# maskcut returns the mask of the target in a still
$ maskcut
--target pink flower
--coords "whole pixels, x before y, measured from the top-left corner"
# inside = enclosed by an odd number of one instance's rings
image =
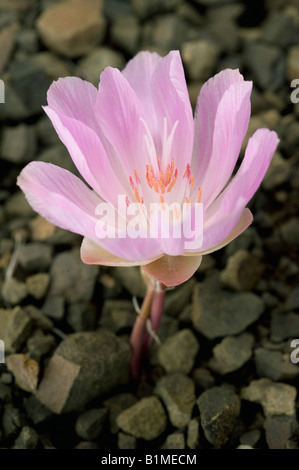
[[[229,181],[237,161],[250,118],[250,98],[252,83],[244,80],[238,70],[224,70],[206,82],[199,95],[194,120],[179,51],[171,51],[164,59],[155,53],[141,52],[129,62],[123,71],[108,67],[102,72],[98,89],[89,83],[74,77],[62,78],[52,84],[48,92],[48,105],[44,108],[82,176],[91,188],[71,173],[54,165],[41,162],[31,162],[21,172],[18,183],[32,206],[38,213],[56,225],[84,236],[81,248],[81,258],[86,264],[118,265],[123,266],[142,265],[145,271],[166,285],[177,285],[191,277],[198,267],[204,254],[210,253],[226,245],[246,229],[252,221],[252,214],[245,206],[255,193],[266,172],[279,141],[275,132],[264,129],[258,129],[249,140],[243,161],[235,176]],[[124,195],[127,207],[134,202],[143,203],[147,208],[150,201],[162,204],[203,202],[204,212],[203,242],[200,249],[186,246],[184,237],[110,238],[98,238],[95,228],[98,221],[96,209],[100,201],[107,201],[116,209],[119,195]],[[153,217],[151,223],[162,223]],[[197,234],[192,238],[195,246]]]

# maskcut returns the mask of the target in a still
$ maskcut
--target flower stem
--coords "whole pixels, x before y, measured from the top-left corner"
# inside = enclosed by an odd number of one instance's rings
[[[146,294],[140,311],[136,319],[131,335],[130,339],[130,343],[132,348],[131,369],[131,374],[133,379],[136,379],[138,377],[140,368],[142,351],[146,334],[146,322],[149,316],[150,312],[155,289],[154,283],[148,282]]]
[[[155,289],[152,303],[151,308],[150,318],[151,322],[151,329],[153,333],[157,332],[160,324],[161,318],[163,311],[165,300],[166,287],[157,280],[155,284]],[[149,350],[151,344],[153,339],[153,335],[148,334],[146,340],[146,349]]]

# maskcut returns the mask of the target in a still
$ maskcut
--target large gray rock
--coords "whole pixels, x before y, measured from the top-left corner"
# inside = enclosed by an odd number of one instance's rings
[[[295,416],[296,411],[295,408],[295,403],[297,392],[295,387],[282,383],[276,383],[267,378],[261,378],[261,379],[253,381],[241,391],[241,398],[253,402],[261,404],[263,408],[266,417],[280,415]]]
[[[233,390],[224,385],[219,387],[214,387],[202,393],[197,401],[200,412],[201,419],[201,423],[205,436],[210,443],[219,448],[227,442],[232,432],[240,412],[240,400]]]
[[[93,399],[109,391],[117,385],[126,383],[129,378],[129,364],[131,352],[128,344],[107,330],[100,330],[95,332],[80,332],[69,335],[61,342],[47,366],[36,395],[40,402],[56,413],[67,412],[82,408]]]
[[[260,317],[264,309],[263,301],[256,295],[252,293],[234,293],[219,289],[217,285],[213,285],[209,283],[202,283],[197,285],[194,291],[193,302],[191,317],[194,327],[205,336],[209,339],[231,335],[235,335],[243,331]]]
[[[175,374],[168,375],[161,378],[156,385],[155,392],[162,400],[168,412],[169,418],[171,423],[174,427],[181,428],[187,425],[191,418],[193,408],[195,404],[196,397],[195,396],[195,389],[194,382],[188,377],[179,373],[173,373]]]
[[[147,441],[153,440],[159,436],[165,431],[167,423],[167,418],[163,407],[159,399],[154,396],[149,396],[151,397],[143,398],[134,405],[120,413],[117,418],[117,424],[126,433],[131,434],[137,438],[141,438]]]
[[[63,296],[65,300],[71,303],[78,302],[87,302],[91,300],[98,272],[98,266],[91,266],[87,265],[82,262],[78,251],[67,251],[57,255],[54,260],[51,267],[51,277],[52,281],[49,290],[49,296]]]
[[[193,367],[195,358],[199,350],[199,344],[195,336],[190,329],[186,328],[169,337],[161,346],[158,351],[158,357],[160,365],[165,369],[167,373],[180,372],[188,374]]]
[[[252,354],[252,349],[254,342],[254,336],[248,333],[244,333],[236,337],[229,336],[225,338],[213,348],[213,357],[209,362],[209,367],[215,371],[223,375],[237,370],[245,364],[250,358]]]

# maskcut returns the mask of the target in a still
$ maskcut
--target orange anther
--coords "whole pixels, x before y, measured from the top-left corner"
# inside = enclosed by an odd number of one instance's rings
[[[170,192],[174,185],[178,177],[178,169],[176,169],[173,176],[169,186],[167,190],[167,192]]]
[[[202,190],[203,189],[199,188],[197,200],[197,203],[200,203],[201,202],[202,194]]]

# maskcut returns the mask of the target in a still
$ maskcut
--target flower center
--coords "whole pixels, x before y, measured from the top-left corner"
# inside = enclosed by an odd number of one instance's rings
[[[150,131],[147,124],[143,118],[140,119],[145,129],[144,138],[148,154],[149,162],[146,166],[145,176],[145,180],[150,189],[153,189],[156,193],[160,195],[160,201],[163,206],[165,201],[164,197],[166,193],[170,193],[178,179],[179,171],[176,167],[174,159],[171,159],[171,154],[173,141],[176,129],[180,121],[175,122],[169,135],[167,129],[167,119],[164,117],[164,125],[162,145],[162,151],[161,158],[157,156],[156,148]],[[187,180],[183,197],[177,199],[183,200],[187,203],[190,203],[190,193],[194,185],[194,176],[191,170],[190,163],[187,163],[185,171],[182,178]],[[134,169],[134,178],[129,175],[129,182],[134,194],[136,203],[144,203],[141,190],[141,181],[137,169]],[[201,188],[198,189],[197,203],[201,201]],[[127,195],[126,202],[127,206],[131,203]],[[164,171],[162,168],[161,159],[164,164]]]

